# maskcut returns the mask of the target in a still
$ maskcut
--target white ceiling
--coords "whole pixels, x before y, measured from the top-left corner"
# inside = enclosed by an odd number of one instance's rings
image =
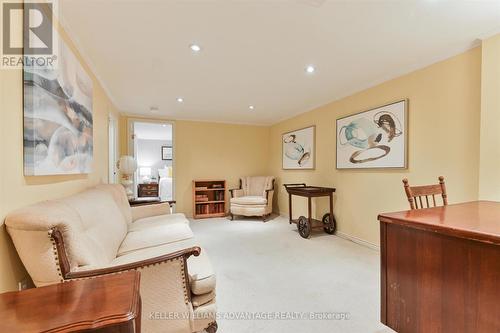
[[[271,124],[459,53],[478,44],[478,40],[500,31],[500,1],[402,0],[398,1],[376,0],[323,1],[319,0],[230,1],[100,0],[60,0],[61,21],[118,108],[127,113],[151,115],[150,106],[159,107],[157,115],[171,118],[261,124]],[[304,67],[313,63],[318,69],[312,76],[305,73]],[[200,44],[203,50],[195,55],[188,46],[194,42]],[[180,104],[175,101],[181,95],[186,102]],[[255,110],[249,111],[248,105],[255,105]]]
[[[169,124],[162,124],[147,122],[134,122],[134,132],[135,136],[139,139],[149,140],[153,140],[172,141],[172,126]]]

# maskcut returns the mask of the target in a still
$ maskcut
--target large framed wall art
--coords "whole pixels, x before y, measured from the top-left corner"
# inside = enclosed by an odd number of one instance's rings
[[[303,169],[315,169],[315,126],[311,126],[309,127],[282,134],[282,168],[286,170]]]
[[[57,66],[32,67],[25,65],[23,69],[24,85],[24,127],[23,131],[24,153],[24,174],[28,176],[49,175],[82,174],[90,173],[92,169],[93,155],[93,85],[92,81],[76,57],[57,32],[58,50]]]
[[[407,151],[408,129],[408,100],[404,99],[363,112],[337,119],[336,124],[336,165],[337,169],[358,169],[381,168],[406,168],[408,156]]]

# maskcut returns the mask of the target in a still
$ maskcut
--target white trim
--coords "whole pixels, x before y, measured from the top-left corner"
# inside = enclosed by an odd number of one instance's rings
[[[369,242],[357,237],[349,235],[345,233],[338,231],[336,231],[335,235],[339,237],[350,241],[363,246],[367,247],[371,249],[379,252],[381,247],[373,243]]]
[[[364,246],[376,251],[380,252],[380,246],[362,239],[348,234],[337,230],[334,235],[346,240],[356,243],[356,244]],[[289,218],[289,215],[284,213],[275,213],[278,214],[280,217],[284,217],[288,222]]]
[[[173,118],[166,115],[165,116],[161,115],[161,111],[157,113],[151,113],[150,115],[143,113],[136,113],[124,111],[120,111],[120,115],[128,117],[134,117],[140,119],[144,118],[147,119],[151,119],[171,121],[182,121],[197,122],[212,123],[234,125],[256,126],[263,127],[269,127],[275,124],[264,123],[242,122],[233,121],[213,120],[202,119],[192,118],[179,118],[175,117]]]
[[[500,26],[499,26],[483,34],[481,34],[477,37],[482,41],[483,41],[498,34],[500,34]]]
[[[134,141],[132,140],[132,136],[134,133],[134,123],[138,122],[141,123],[150,123],[162,125],[163,124],[171,125],[172,129],[172,148],[173,146],[172,155],[172,199],[175,200],[176,196],[176,186],[177,172],[175,150],[176,152],[175,139],[175,134],[176,128],[175,121],[163,119],[156,119],[140,118],[129,117],[127,120],[126,137],[127,135],[127,154],[136,158],[136,154],[134,145]],[[134,178],[134,196],[137,197],[137,189],[138,177],[137,172]],[[175,211],[175,205],[174,208]]]
[[[118,119],[112,113],[108,113],[108,183],[113,184],[118,184],[118,171],[116,165],[119,158],[119,154],[118,139],[119,138],[118,131]]]

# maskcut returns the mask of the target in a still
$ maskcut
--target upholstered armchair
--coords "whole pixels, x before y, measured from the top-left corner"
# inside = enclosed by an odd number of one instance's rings
[[[264,223],[272,212],[272,203],[274,191],[274,184],[275,178],[271,176],[257,176],[255,177],[244,177],[240,179],[240,184],[239,188],[230,190],[231,197],[230,202],[230,217],[232,221],[235,215],[250,216],[262,216]]]

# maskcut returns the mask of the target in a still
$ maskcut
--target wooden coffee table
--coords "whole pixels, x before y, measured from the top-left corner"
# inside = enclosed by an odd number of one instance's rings
[[[123,273],[82,280],[68,282],[16,292],[8,292],[0,295],[0,332],[18,333],[59,332],[73,332],[87,330],[94,332],[119,332],[140,333],[141,304],[139,292],[140,274],[137,270]]]

